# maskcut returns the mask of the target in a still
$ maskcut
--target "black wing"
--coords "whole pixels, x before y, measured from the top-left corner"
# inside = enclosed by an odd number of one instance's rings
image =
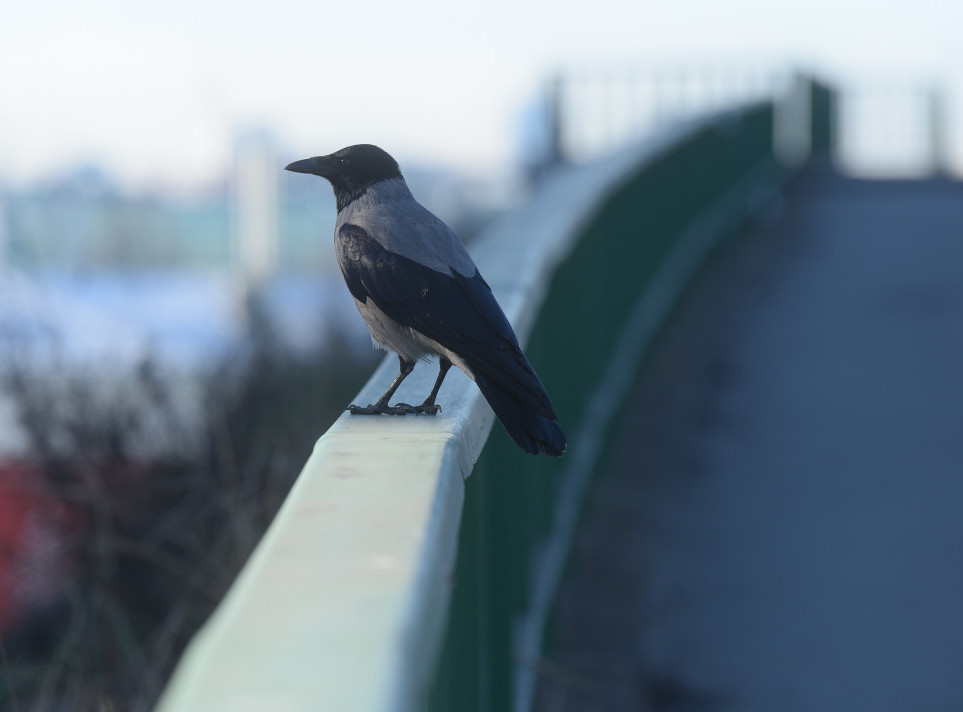
[[[417,331],[459,355],[472,369],[503,386],[544,417],[552,419],[556,417],[544,388],[520,348],[515,334],[487,284],[477,270],[472,277],[444,274],[405,257],[388,251],[362,228],[352,224],[344,224],[338,232],[336,242],[344,277],[351,294],[361,302],[372,300],[379,309],[398,323]]]

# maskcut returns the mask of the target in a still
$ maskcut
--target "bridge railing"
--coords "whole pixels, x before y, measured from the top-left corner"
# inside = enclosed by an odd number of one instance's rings
[[[777,195],[791,172],[774,157],[774,105],[762,103],[678,125],[606,159],[560,171],[527,205],[488,231],[472,245],[473,256],[506,312],[553,399],[570,444],[564,458],[530,457],[519,450],[501,429],[473,383],[453,369],[438,398],[445,410],[439,417],[342,417],[322,436],[280,512],[225,599],[186,651],[158,707],[161,712],[413,710],[527,710],[532,703],[543,633],[583,499],[594,469],[604,460],[607,437],[651,340],[711,249]],[[414,403],[433,385],[434,368],[421,366],[406,380],[396,397]],[[394,374],[397,360],[389,356],[356,399],[361,404],[375,401]],[[823,126],[819,99],[804,102],[807,132]]]

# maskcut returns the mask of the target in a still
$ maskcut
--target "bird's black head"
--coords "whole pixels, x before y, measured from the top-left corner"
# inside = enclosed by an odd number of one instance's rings
[[[310,158],[294,162],[286,166],[286,170],[317,175],[327,179],[333,187],[337,201],[338,212],[363,193],[371,186],[386,180],[403,178],[398,165],[388,153],[376,146],[369,144],[360,144],[347,147],[329,155]]]

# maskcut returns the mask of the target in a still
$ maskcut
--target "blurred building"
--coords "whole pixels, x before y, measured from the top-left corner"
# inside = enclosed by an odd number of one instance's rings
[[[281,166],[275,142],[266,130],[247,132],[238,137],[236,144],[232,203],[233,217],[233,262],[246,291],[261,284],[277,270],[279,258],[279,177]]]
[[[8,231],[5,207],[5,196],[2,190],[0,190],[0,275],[3,271],[7,260],[7,239]]]

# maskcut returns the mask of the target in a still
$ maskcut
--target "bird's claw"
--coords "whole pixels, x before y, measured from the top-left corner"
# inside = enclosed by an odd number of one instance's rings
[[[364,407],[353,404],[349,405],[347,409],[351,415],[379,415],[383,414],[390,415],[423,414],[427,414],[434,415],[442,411],[441,406],[434,404],[427,405],[423,404],[416,406],[400,402],[392,406],[385,404],[370,404]]]
[[[347,409],[352,415],[403,415],[416,412],[413,406],[403,403],[399,403],[393,406],[390,405],[377,403],[362,407],[354,404],[349,405]]]

